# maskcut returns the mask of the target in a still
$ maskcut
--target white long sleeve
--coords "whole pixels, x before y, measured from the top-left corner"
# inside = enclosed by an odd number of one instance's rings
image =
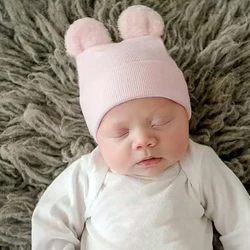
[[[81,162],[79,159],[69,167],[60,175],[55,179],[45,192],[39,202],[33,214],[32,221],[32,250],[80,250],[80,240],[79,240],[84,228],[85,218],[85,198],[87,195],[88,190],[86,178],[83,171],[79,171],[81,167]],[[82,200],[78,198],[82,196]]]
[[[32,220],[32,250],[135,250],[139,249],[150,250],[154,249],[185,250],[212,250],[212,220],[221,235],[220,239],[225,250],[250,250],[250,197],[238,178],[232,172],[219,158],[211,148],[198,144],[190,140],[188,149],[184,157],[157,177],[148,178],[119,175],[109,172],[97,147],[91,154],[83,156],[64,171],[47,189],[35,209]]]
[[[221,235],[220,240],[223,244],[224,250],[250,250],[250,197],[243,185],[233,172],[225,165],[211,148],[207,148],[206,153],[203,157],[200,167],[201,180],[200,185],[201,193],[203,197],[203,205],[205,208],[205,215],[214,222],[216,228]]]

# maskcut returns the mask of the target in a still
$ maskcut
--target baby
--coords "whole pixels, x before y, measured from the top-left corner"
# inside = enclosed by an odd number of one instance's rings
[[[69,28],[65,37],[67,52],[76,58],[80,91],[80,103],[88,128],[98,145],[90,154],[84,155],[73,163],[53,181],[40,200],[33,214],[32,221],[32,250],[39,250],[196,250],[211,250],[213,237],[212,222],[221,235],[220,239],[225,250],[250,250],[250,197],[240,181],[210,147],[196,143],[189,138],[189,121],[191,117],[191,108],[187,86],[182,73],[168,53],[161,38],[164,32],[164,22],[158,13],[146,6],[132,6],[125,10],[118,19],[119,32],[123,40],[119,43],[112,43],[110,36],[102,23],[90,18],[84,18],[76,21]]]

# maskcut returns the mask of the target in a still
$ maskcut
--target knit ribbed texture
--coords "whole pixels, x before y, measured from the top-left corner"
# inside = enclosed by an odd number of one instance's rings
[[[30,221],[33,209],[42,193],[50,182],[76,157],[93,149],[94,143],[87,130],[80,108],[78,96],[78,81],[75,62],[66,55],[64,45],[64,34],[71,23],[82,17],[93,17],[104,23],[109,30],[115,42],[120,40],[116,26],[118,18],[122,11],[132,4],[143,4],[155,9],[163,17],[165,24],[164,42],[170,54],[183,72],[188,85],[192,107],[192,117],[190,123],[190,135],[195,141],[212,146],[224,162],[232,169],[250,191],[250,47],[250,0],[174,0],[76,0],[72,1],[60,0],[47,1],[43,0],[30,1],[26,0],[1,0],[0,5],[0,246],[1,250],[22,250],[30,249]]]

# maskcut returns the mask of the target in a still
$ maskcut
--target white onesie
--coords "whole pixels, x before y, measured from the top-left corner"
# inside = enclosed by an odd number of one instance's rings
[[[32,250],[148,250],[211,250],[213,234],[212,225],[212,220],[221,236],[220,238],[225,250],[250,250],[250,197],[240,181],[227,166],[223,163],[212,149],[206,146],[196,143],[189,139],[188,149],[179,162],[171,166],[157,177],[147,177],[119,175],[111,172],[105,164],[99,151],[98,147],[90,154],[82,156],[58,176],[47,189],[37,205],[32,218]]]

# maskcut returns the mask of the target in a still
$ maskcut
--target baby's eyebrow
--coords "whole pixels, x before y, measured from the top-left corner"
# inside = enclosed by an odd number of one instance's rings
[[[126,127],[124,123],[114,123],[116,124],[112,124],[111,128],[117,130],[122,130],[126,129]]]
[[[116,120],[112,122],[112,125],[111,123],[112,128],[121,128],[125,126],[126,122],[127,121],[120,120]]]
[[[146,123],[150,123],[154,120],[157,119],[161,120],[170,119],[171,115],[172,114],[167,113],[166,115],[166,113],[164,114],[161,113],[157,114],[148,116],[145,120]],[[128,126],[129,122],[130,121],[122,120],[116,120],[112,121],[110,128],[111,127],[113,129],[123,130]]]
[[[169,114],[166,114],[156,115],[152,117],[153,121],[155,119],[161,119],[159,120],[166,119],[170,119],[171,115],[172,114],[167,113]]]

